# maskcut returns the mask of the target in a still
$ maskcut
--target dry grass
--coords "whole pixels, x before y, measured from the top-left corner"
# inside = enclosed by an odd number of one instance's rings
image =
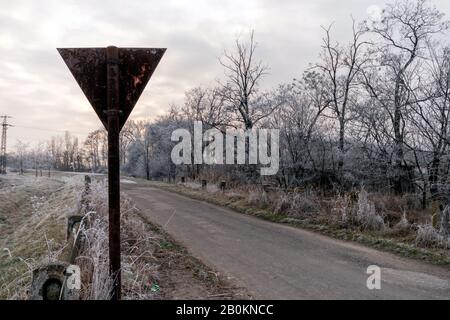
[[[417,245],[427,247],[447,248],[450,247],[450,239],[440,234],[438,230],[437,230],[430,224],[424,224],[422,225],[418,225],[417,235],[415,240]]]
[[[2,222],[0,226],[0,249],[0,295],[0,299],[26,299],[31,277],[32,270],[38,265],[46,261],[55,259],[66,254],[65,238],[66,216],[72,213],[77,201],[75,187],[82,181],[74,179],[69,183],[52,179],[23,176],[8,175],[4,179],[0,194],[0,214]]]
[[[384,219],[377,213],[375,208],[375,204],[368,199],[368,193],[363,189],[361,189],[358,194],[358,198],[356,214],[356,219],[359,224],[363,230],[368,230],[381,231],[385,229]]]
[[[137,215],[137,210],[129,199],[122,193],[121,198],[121,240],[122,262],[122,276],[123,298],[128,299],[154,299],[158,297],[158,290],[155,289],[158,282],[158,260],[153,256],[160,241],[161,237],[145,229],[144,225]],[[91,191],[87,198],[91,209],[85,216],[86,222],[78,232],[83,236],[84,244],[81,254],[77,257],[76,262],[80,267],[83,275],[81,299],[92,300],[104,300],[109,299],[113,281],[109,274],[108,241],[108,232],[107,187],[103,181],[94,181],[91,186]]]
[[[70,247],[66,242],[66,217],[73,214],[84,214],[83,223],[78,232],[84,239],[82,250],[75,262],[82,271],[82,282],[81,299],[109,299],[112,281],[109,275],[108,252],[107,187],[103,181],[94,179],[91,185],[91,191],[87,197],[88,207],[82,197],[84,187],[83,176],[67,177],[59,175],[57,179],[37,178],[26,176],[8,176],[1,181],[0,198],[0,250],[0,299],[27,299],[31,282],[32,270],[42,263],[55,260],[68,260]],[[122,297],[126,299],[189,299],[218,297],[222,299],[243,298],[249,297],[245,290],[234,286],[223,280],[219,274],[188,254],[189,253],[161,230],[142,218],[141,214],[126,196],[122,195],[121,202]]]

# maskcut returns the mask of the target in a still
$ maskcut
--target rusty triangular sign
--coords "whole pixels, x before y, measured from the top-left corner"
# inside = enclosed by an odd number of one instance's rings
[[[61,48],[57,49],[87,98],[107,130],[107,115],[105,111],[107,110],[107,71],[106,48]],[[119,92],[120,108],[122,112],[120,118],[120,129],[122,128],[130,114],[163,55],[166,49],[162,48],[119,48]]]

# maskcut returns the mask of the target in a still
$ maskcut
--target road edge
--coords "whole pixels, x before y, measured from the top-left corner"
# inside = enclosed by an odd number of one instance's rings
[[[188,197],[195,200],[204,201],[222,207],[230,209],[238,213],[256,217],[268,221],[311,231],[336,239],[358,243],[371,248],[395,254],[401,257],[408,258],[418,261],[425,262],[450,269],[450,257],[438,253],[424,248],[421,248],[389,239],[361,233],[354,230],[344,229],[336,229],[331,226],[322,224],[313,224],[302,220],[288,219],[284,216],[275,214],[272,212],[253,207],[242,207],[231,201],[220,201],[208,194],[174,184],[168,184],[157,181],[151,181],[134,178],[136,180],[147,184],[152,187],[154,187]]]

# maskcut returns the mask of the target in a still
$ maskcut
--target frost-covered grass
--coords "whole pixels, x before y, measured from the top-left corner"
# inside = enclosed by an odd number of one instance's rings
[[[1,239],[0,280],[0,298],[9,299],[26,299],[33,269],[43,263],[56,260],[67,260],[70,246],[65,242],[66,216],[86,211],[82,199],[84,185],[83,176],[61,177],[57,179],[37,178],[26,176],[13,176],[5,181],[0,192]],[[91,210],[83,217],[86,223],[80,231],[86,240],[81,255],[75,260],[82,270],[82,299],[108,299],[111,290],[111,280],[109,276],[108,251],[107,187],[104,182],[94,180],[87,198]],[[155,234],[144,230],[144,224],[134,215],[135,209],[129,199],[122,195],[121,207],[122,259],[123,295],[129,299],[154,299],[158,293],[151,290],[151,286],[157,282],[158,274],[156,260],[151,256],[161,240]]]
[[[424,224],[418,225],[417,234],[415,241],[418,245],[428,247],[435,247],[450,248],[450,238],[444,236],[430,224]]]
[[[14,175],[0,176],[0,299],[27,299],[32,277],[32,270],[42,263],[57,260],[68,261],[72,245],[67,243],[66,237],[67,217],[74,214],[84,214],[84,220],[79,232],[84,238],[83,247],[75,262],[82,270],[82,282],[81,299],[109,299],[112,281],[109,275],[108,250],[108,220],[107,187],[102,177],[93,179],[88,196],[83,199],[84,179],[83,175],[69,176],[62,174],[54,174],[52,178]],[[236,287],[225,281],[215,272],[193,257],[158,227],[147,221],[126,195],[122,194],[121,205],[122,299],[167,299],[176,298],[195,299],[216,296],[226,299],[235,297],[248,298],[246,291]]]
[[[0,299],[26,299],[28,290],[31,280],[31,272],[38,265],[44,262],[54,260],[66,254],[65,238],[66,216],[72,214],[78,200],[76,186],[81,186],[82,182],[81,177],[74,178],[69,183],[65,181],[43,177],[36,178],[28,176],[10,175],[2,176],[2,184],[0,192]]]
[[[270,201],[266,192],[259,190],[250,190],[247,195],[247,200],[248,204],[253,205],[255,205],[261,207],[265,207],[269,204],[269,200]]]
[[[122,287],[124,299],[154,299],[158,297],[158,293],[151,286],[158,283],[158,266],[157,261],[153,256],[160,243],[161,237],[147,230],[136,214],[137,210],[133,204],[123,193],[121,199],[121,241],[122,263]],[[93,181],[87,200],[89,204],[89,209],[84,218],[85,222],[79,232],[84,238],[84,246],[75,263],[81,266],[83,277],[82,299],[103,300],[110,297],[113,280],[109,275],[108,236],[108,198],[107,187],[104,181]]]
[[[406,231],[406,232],[411,230],[412,226],[412,225],[408,220],[406,215],[406,211],[404,211],[402,217],[398,223],[396,225],[395,223],[394,229],[401,231]]]
[[[284,213],[282,212],[287,212],[291,207],[291,203],[290,198],[289,196],[284,194],[285,195],[281,195],[275,205],[274,212],[277,214]]]
[[[356,215],[356,219],[361,226],[365,230],[374,230],[378,231],[380,230],[384,230],[385,226],[383,218],[376,212],[375,206],[373,202],[368,199],[368,193],[363,189],[359,190],[358,198]]]

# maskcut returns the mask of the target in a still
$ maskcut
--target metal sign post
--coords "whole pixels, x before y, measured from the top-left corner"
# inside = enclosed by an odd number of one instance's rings
[[[121,295],[121,276],[120,267],[121,263],[120,242],[120,177],[119,142],[119,135],[120,131],[119,122],[120,111],[119,98],[119,79],[118,48],[109,46],[106,50],[107,70],[107,110],[104,111],[107,113],[108,137],[108,192],[109,214],[109,249],[110,271],[114,281],[113,299],[120,299]]]
[[[166,49],[144,48],[119,48],[110,46],[106,48],[73,48],[57,49],[108,132],[108,182],[109,226],[109,246],[110,274],[114,282],[111,294],[113,301],[121,298],[121,264],[120,241],[120,180],[119,135],[122,128],[164,53]]]

